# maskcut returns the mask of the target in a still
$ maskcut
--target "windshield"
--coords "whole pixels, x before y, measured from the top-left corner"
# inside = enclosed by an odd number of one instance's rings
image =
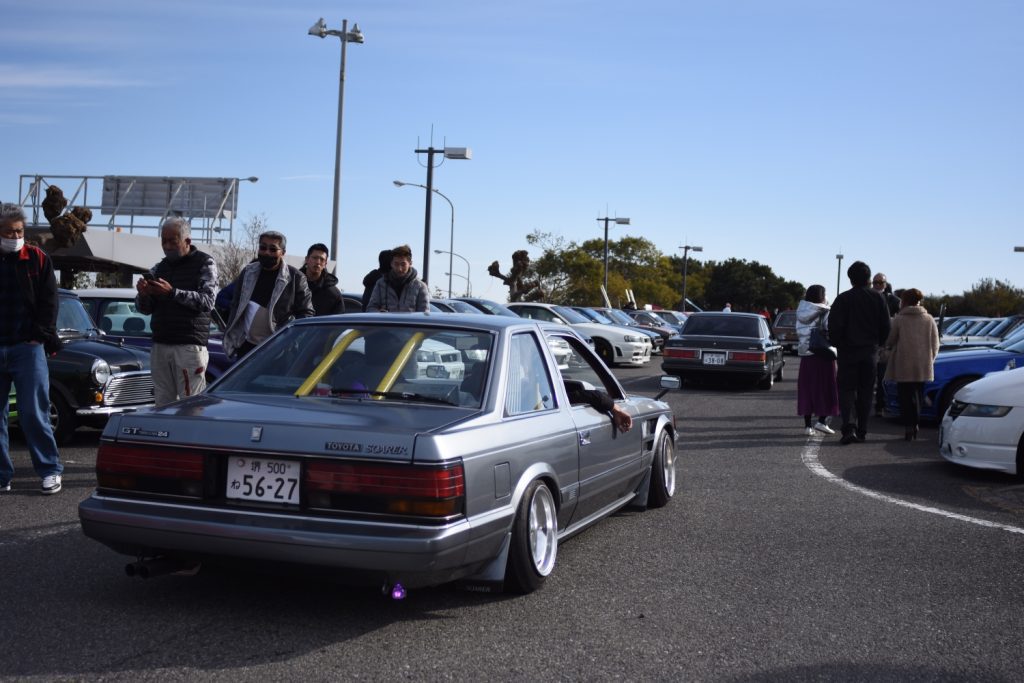
[[[96,330],[93,322],[82,304],[77,298],[69,296],[60,296],[59,301],[59,307],[56,326],[59,335],[64,336],[87,335]]]
[[[1015,353],[1024,353],[1024,334],[1015,334],[995,346],[994,348]]]
[[[675,325],[680,324],[685,321],[685,317],[676,314],[675,312],[667,310],[663,310],[661,311],[653,311],[654,314],[669,323]]]
[[[602,312],[613,320],[618,324],[631,326],[635,325],[633,319],[628,315],[620,311],[613,309],[604,309]]]
[[[606,314],[601,311],[594,309],[585,309],[585,315],[589,314],[595,321],[604,324],[615,324],[615,322]]]
[[[756,318],[741,317],[733,314],[711,315],[693,315],[688,319],[684,331],[686,335],[726,336],[755,338],[760,336],[758,322]]]
[[[593,322],[581,314],[574,310],[565,306],[557,305],[552,308],[557,314],[561,316],[570,324],[576,324]]]
[[[239,366],[211,388],[210,393],[276,394],[325,399],[401,401],[480,408],[483,382],[488,372],[492,340],[489,333],[448,328],[373,325],[349,326],[342,322],[299,325],[285,329],[266,344],[240,361]]]

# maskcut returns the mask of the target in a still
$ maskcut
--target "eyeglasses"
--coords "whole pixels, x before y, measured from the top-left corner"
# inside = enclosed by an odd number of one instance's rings
[[[871,283],[874,285],[884,285],[887,283],[883,280],[875,280]]]
[[[258,246],[258,250],[270,253],[276,253],[283,250],[276,245],[260,243]]]

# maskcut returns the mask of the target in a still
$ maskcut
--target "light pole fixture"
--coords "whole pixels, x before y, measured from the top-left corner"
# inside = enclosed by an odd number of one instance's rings
[[[603,217],[596,220],[604,222],[604,254],[603,258],[604,270],[603,282],[605,291],[607,292],[608,286],[608,228],[610,221],[618,225],[630,225],[630,219],[625,217]]]
[[[686,309],[687,299],[686,295],[687,285],[688,252],[692,251],[697,252],[702,252],[703,250],[702,246],[686,245],[679,247],[684,250],[683,271],[682,294],[682,310],[685,314]]]
[[[307,31],[309,35],[324,38],[329,35],[338,37],[341,42],[341,52],[338,105],[334,178],[334,188],[331,237],[331,255],[338,264],[339,210],[340,205],[341,171],[342,130],[346,56],[346,47],[349,42],[360,44],[364,43],[364,37],[357,24],[353,24],[352,32],[348,30],[348,19],[343,20],[341,31],[328,29],[323,17]]]
[[[423,270],[421,279],[424,283],[428,283],[429,271],[430,237],[432,197],[434,192],[432,183],[434,165],[433,158],[435,154],[443,154],[443,159],[455,159],[468,160],[472,158],[472,150],[467,147],[444,147],[439,149],[429,146],[428,148],[413,150],[417,154],[427,154],[427,171],[425,215],[424,240],[423,254],[424,258]]]
[[[434,249],[434,253],[439,254],[448,253],[450,256],[450,267],[451,265],[451,256],[457,257],[464,261],[467,267],[467,275],[465,278],[467,282],[467,296],[472,296],[472,287],[470,278],[471,274],[470,263],[466,258],[454,252]],[[447,274],[451,277],[451,270]],[[451,293],[449,291],[449,298],[451,297]]]
[[[446,200],[450,207],[451,211],[450,238],[450,250],[453,249],[454,231],[454,218],[455,212],[453,203],[445,194],[435,188],[430,188],[432,192],[437,194]],[[393,183],[396,187],[411,186],[427,189],[425,185],[394,180]],[[450,273],[452,269],[452,261],[450,257],[449,262],[449,274],[448,295],[451,299],[452,283]],[[429,259],[429,253],[425,252],[423,256],[425,269]],[[436,249],[434,253],[452,253],[451,251],[447,252],[442,252]]]
[[[840,290],[840,279],[841,265],[843,257],[843,253],[836,253],[837,265],[837,279],[836,290],[835,295],[838,295]]]
[[[1024,252],[1024,246],[1015,246],[1014,248],[1014,252]]]

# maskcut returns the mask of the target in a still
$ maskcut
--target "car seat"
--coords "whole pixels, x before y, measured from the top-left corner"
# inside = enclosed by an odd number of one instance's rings
[[[145,320],[139,317],[131,317],[124,320],[123,329],[126,334],[141,333],[145,330]]]
[[[100,324],[101,330],[105,333],[111,333],[113,327],[113,323],[109,316],[103,316]]]

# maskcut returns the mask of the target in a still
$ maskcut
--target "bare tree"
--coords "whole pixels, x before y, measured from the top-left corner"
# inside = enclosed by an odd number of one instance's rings
[[[238,276],[242,269],[256,257],[259,235],[271,229],[265,213],[261,213],[257,215],[250,215],[248,219],[242,222],[241,238],[237,241],[233,241],[215,245],[211,249],[211,254],[217,263],[218,271],[218,278],[217,287],[222,288],[228,285]]]

